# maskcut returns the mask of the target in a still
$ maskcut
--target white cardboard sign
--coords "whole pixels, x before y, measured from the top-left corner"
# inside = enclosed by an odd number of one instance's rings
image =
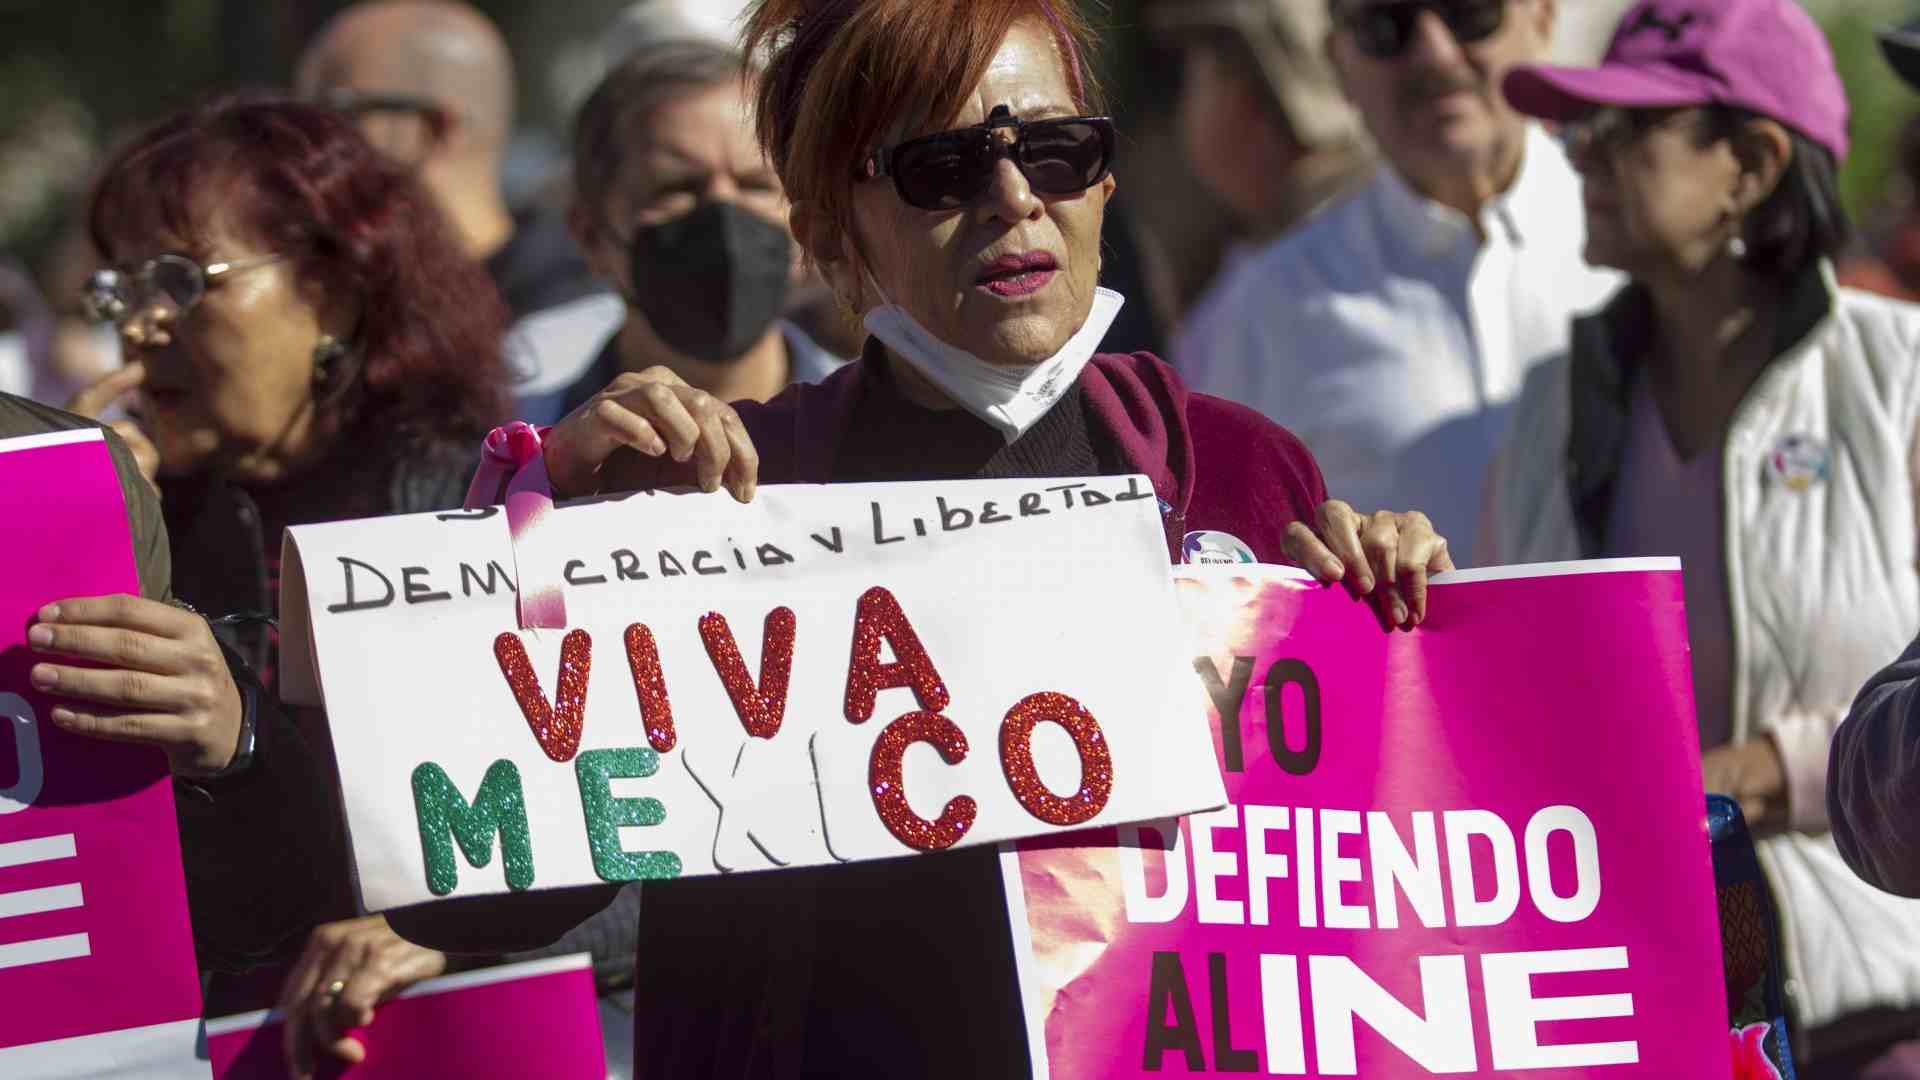
[[[1184,656],[1157,501],[1144,477],[767,487],[746,507],[723,495],[643,493],[564,506],[516,553],[499,509],[322,524],[290,530],[284,558],[282,680],[289,701],[326,705],[364,904],[372,911],[445,897],[874,859],[1185,814],[1224,804],[1203,702]],[[566,630],[517,629],[515,571],[565,582]]]

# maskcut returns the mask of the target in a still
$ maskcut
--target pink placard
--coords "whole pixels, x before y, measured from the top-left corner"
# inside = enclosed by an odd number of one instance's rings
[[[200,998],[185,895],[173,795],[164,756],[151,749],[84,739],[63,732],[48,720],[52,702],[28,684],[34,658],[24,639],[38,609],[61,598],[140,592],[123,494],[101,433],[88,430],[0,441],[0,658],[0,855],[0,1037],[0,1048],[17,1048],[4,1060],[27,1063],[31,1044],[184,1024],[188,1060]],[[69,1043],[59,1053],[85,1056]]]
[[[350,1068],[329,1062],[318,1075],[351,1077],[355,1080],[417,1080],[424,1077],[540,1077],[546,1080],[603,1080],[607,1072],[590,959],[580,955],[461,974],[422,983],[380,1008],[372,1025],[352,1033],[367,1047],[366,1061]],[[282,1021],[278,1013],[254,1013],[207,1023],[207,1046],[216,1080],[279,1080],[289,1075],[284,1062]]]
[[[1361,604],[1272,567],[1198,568],[1180,575],[1181,604],[1195,631],[1195,650],[1232,806],[1181,821],[1174,850],[1168,829],[1107,831],[1100,846],[1025,846],[1006,861],[1037,1075],[1075,1080],[1207,1071],[1301,1076],[1705,1078],[1730,1076],[1725,996],[1693,710],[1681,578],[1676,562],[1584,564],[1465,575],[1433,589],[1430,618],[1418,632],[1386,634]]]

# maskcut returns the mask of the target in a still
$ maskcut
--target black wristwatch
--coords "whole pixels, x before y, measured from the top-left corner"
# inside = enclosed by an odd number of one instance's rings
[[[195,779],[199,782],[218,781],[236,776],[246,771],[251,765],[255,756],[257,733],[256,715],[260,689],[247,680],[234,680],[242,701],[242,716],[235,754],[227,766],[215,773]]]

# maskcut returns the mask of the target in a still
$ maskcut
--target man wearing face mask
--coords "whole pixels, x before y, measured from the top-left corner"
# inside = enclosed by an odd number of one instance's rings
[[[719,44],[689,39],[644,45],[615,66],[582,108],[575,124],[573,161],[576,192],[569,225],[593,269],[627,299],[627,319],[567,395],[565,411],[572,412],[620,374],[662,365],[721,401],[768,400],[792,382],[818,382],[843,364],[781,316],[800,270],[798,252],[785,225],[788,206],[780,182],[755,141],[741,55]]]
[[[1326,55],[1384,158],[1371,182],[1235,269],[1221,285],[1205,333],[1189,334],[1175,361],[1196,389],[1249,404],[1298,434],[1319,460],[1330,487],[1361,505],[1421,505],[1458,552],[1471,550],[1485,471],[1506,429],[1506,413],[1531,367],[1566,348],[1572,315],[1596,306],[1618,286],[1618,276],[1586,267],[1579,181],[1557,141],[1506,105],[1500,79],[1516,64],[1546,60],[1556,20],[1556,0],[1326,0],[1332,20]]]

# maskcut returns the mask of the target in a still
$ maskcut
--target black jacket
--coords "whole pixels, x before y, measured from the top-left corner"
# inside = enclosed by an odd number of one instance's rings
[[[203,969],[237,972],[298,953],[312,927],[356,914],[331,756],[316,710],[280,707],[285,720],[257,750],[255,768],[225,784],[183,787],[179,800],[191,904]],[[375,448],[353,443],[344,451],[370,463],[366,468],[324,469],[341,480],[325,485],[309,484],[257,495],[218,478],[163,479],[161,503],[173,547],[173,594],[207,616],[274,615],[279,605],[270,591],[266,532],[289,525],[459,506],[475,459],[472,447],[449,443]],[[218,627],[223,643],[255,670],[270,670],[276,658],[266,621]],[[299,777],[284,775],[298,763]]]

